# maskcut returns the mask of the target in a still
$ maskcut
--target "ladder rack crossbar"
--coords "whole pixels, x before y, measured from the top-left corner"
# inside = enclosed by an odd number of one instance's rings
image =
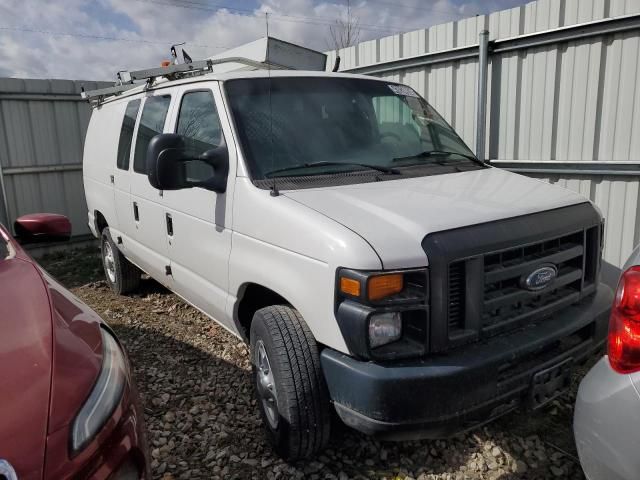
[[[86,100],[99,103],[103,102],[107,97],[116,96],[133,88],[143,85],[145,83],[132,83],[136,80],[144,80],[150,84],[154,79],[164,77],[175,80],[192,76],[203,75],[212,71],[213,66],[222,64],[235,63],[244,65],[258,69],[290,69],[287,67],[272,63],[256,61],[248,58],[236,56],[217,59],[210,59],[189,63],[127,72],[123,72],[129,74],[131,80],[129,83],[125,83],[111,87],[88,91],[81,93],[81,97]]]
[[[130,83],[130,84],[117,85],[112,87],[108,87],[100,89],[82,92],[80,97],[86,100],[90,100],[101,97],[116,95],[136,87],[140,84],[134,84]]]

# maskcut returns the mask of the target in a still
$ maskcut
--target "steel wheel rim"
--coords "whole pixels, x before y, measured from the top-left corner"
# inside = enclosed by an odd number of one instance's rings
[[[262,340],[258,340],[256,347],[255,359],[256,373],[256,378],[258,393],[263,406],[264,411],[270,426],[274,429],[277,427],[279,418],[277,397],[277,393],[275,385],[275,381],[268,356]]]
[[[111,283],[115,283],[116,279],[115,260],[113,250],[111,246],[108,242],[105,242],[104,248],[104,252],[103,257],[105,269],[108,277]]]

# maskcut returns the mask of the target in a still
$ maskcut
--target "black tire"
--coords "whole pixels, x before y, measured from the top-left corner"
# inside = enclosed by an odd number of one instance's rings
[[[326,446],[330,436],[331,408],[327,387],[322,374],[318,349],[314,338],[301,316],[295,309],[287,306],[270,306],[259,310],[255,313],[251,326],[251,355],[254,386],[262,419],[267,431],[267,436],[275,451],[284,459],[288,461],[312,457]],[[267,408],[260,385],[260,379],[263,375],[257,357],[261,343],[264,348],[274,377],[276,404]],[[275,426],[269,416],[269,408],[277,411],[277,422]]]
[[[117,294],[122,295],[136,290],[140,285],[141,272],[137,267],[127,260],[117,247],[110,234],[109,228],[107,227],[102,230],[101,239],[101,254],[106,280],[111,289]],[[109,251],[112,255],[109,259]]]

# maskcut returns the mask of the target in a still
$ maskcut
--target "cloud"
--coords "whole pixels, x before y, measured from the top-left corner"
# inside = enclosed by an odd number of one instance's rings
[[[263,36],[266,32],[265,12],[269,14],[269,32],[273,36],[320,50],[327,50],[329,45],[329,27],[335,19],[346,15],[346,2],[342,0],[247,0],[243,1],[217,0],[209,4],[203,0],[80,0],[46,1],[3,0],[0,9],[0,75],[13,77],[112,80],[117,70],[151,67],[167,57],[171,43],[187,42],[186,49],[194,59],[207,57]],[[382,37],[402,31],[408,31],[520,4],[523,0],[496,0],[490,1],[438,0],[427,3],[421,0],[351,0],[352,15],[358,19],[361,28],[360,40]]]

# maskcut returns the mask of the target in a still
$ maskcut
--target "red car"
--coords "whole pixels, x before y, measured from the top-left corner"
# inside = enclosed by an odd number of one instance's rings
[[[14,480],[83,478],[120,480],[150,478],[143,419],[127,356],[114,334],[96,313],[48,275],[20,246],[0,224],[0,479]],[[37,214],[21,217],[15,222],[16,237],[21,243],[68,239],[71,232],[71,224],[65,216],[50,214]]]

